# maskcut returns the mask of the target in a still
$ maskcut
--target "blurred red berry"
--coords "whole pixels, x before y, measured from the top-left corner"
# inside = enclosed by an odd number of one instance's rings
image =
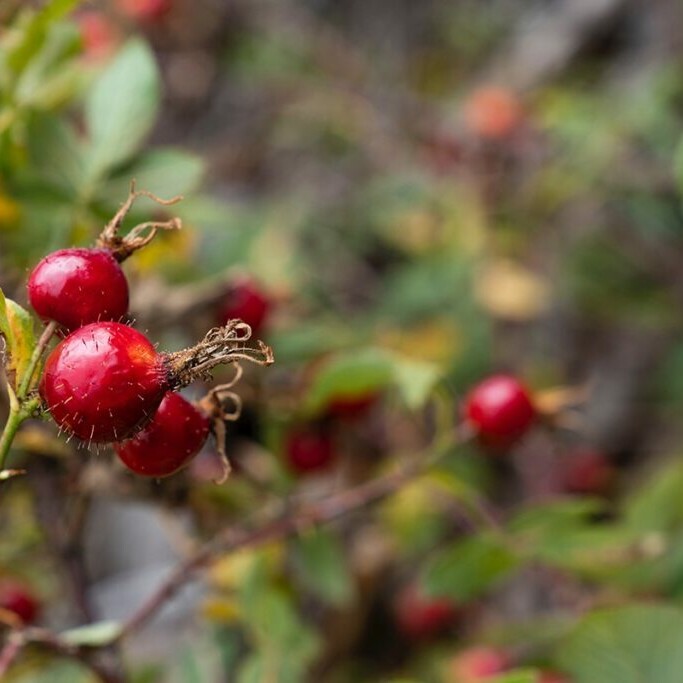
[[[334,397],[328,402],[326,412],[331,417],[346,421],[353,421],[367,414],[378,400],[377,394],[372,393],[352,396],[341,396]]]
[[[84,54],[88,59],[99,60],[110,55],[114,50],[118,42],[119,37],[118,32],[109,18],[100,12],[93,10],[79,13],[76,18],[80,31]]]
[[[298,428],[290,433],[287,437],[285,445],[285,456],[291,469],[300,474],[305,474],[326,469],[335,460],[335,454],[333,442],[329,433],[318,427],[309,426]]]
[[[603,495],[608,493],[616,477],[616,470],[605,455],[599,451],[587,450],[573,453],[567,456],[565,467],[562,477],[562,489],[568,493]]]
[[[19,582],[10,579],[0,581],[0,608],[4,609],[15,614],[25,624],[30,624],[36,621],[40,612],[40,604],[26,586]]]
[[[232,319],[240,319],[251,327],[253,337],[259,336],[266,324],[272,307],[271,300],[255,282],[246,278],[237,282],[231,287],[219,312],[219,324],[223,325]]]
[[[455,683],[476,683],[490,679],[503,673],[511,667],[510,657],[506,653],[497,648],[489,646],[475,646],[463,651],[454,657],[451,663],[449,673]]]
[[[509,446],[524,435],[533,424],[536,414],[529,391],[516,377],[507,375],[495,375],[476,385],[466,398],[465,407],[466,419],[484,444],[496,448],[503,448]]]
[[[407,639],[413,641],[433,638],[450,629],[454,624],[458,615],[458,610],[450,599],[443,597],[431,597],[425,596],[417,584],[408,584],[402,588],[395,598],[394,611],[396,622],[399,630]]]
[[[168,14],[172,7],[172,0],[116,0],[117,7],[124,15],[136,21],[152,23],[158,21]]]
[[[472,133],[482,138],[498,140],[508,137],[519,127],[523,120],[524,114],[523,108],[518,98],[513,92],[501,87],[487,86],[472,93],[466,101],[464,109],[465,123]]]

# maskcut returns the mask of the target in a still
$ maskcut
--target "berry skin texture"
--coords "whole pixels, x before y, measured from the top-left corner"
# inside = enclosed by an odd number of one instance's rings
[[[459,683],[477,683],[488,680],[501,674],[508,670],[511,665],[508,655],[504,652],[496,648],[488,646],[476,646],[468,649],[457,655],[452,661],[449,672],[452,676],[452,681]]]
[[[0,608],[13,613],[21,620],[23,624],[30,624],[35,622],[39,616],[40,612],[40,605],[38,601],[24,585],[16,581],[7,579],[0,582]]]
[[[127,313],[129,300],[128,285],[121,267],[112,254],[105,249],[71,248],[53,252],[42,259],[30,274],[27,287],[29,301],[36,312],[43,320],[53,320],[69,331],[93,322],[119,320]]]
[[[533,424],[536,414],[529,391],[516,377],[508,375],[495,375],[478,384],[469,394],[465,403],[465,417],[484,445],[494,448],[506,448],[522,437]]]
[[[121,323],[107,322],[91,324],[78,329],[57,345],[47,359],[39,388],[40,396],[60,428],[87,442],[110,442],[125,439],[154,414],[170,385],[169,374],[162,357],[143,334]]]
[[[76,19],[80,30],[84,56],[89,60],[99,61],[111,55],[114,51],[119,40],[119,36],[115,27],[106,15],[96,10],[80,12]]]
[[[454,603],[446,597],[426,597],[417,585],[409,584],[401,589],[395,599],[393,608],[396,622],[398,628],[408,641],[413,642],[433,639],[447,631],[453,626],[458,616],[458,611]]]
[[[219,322],[222,326],[232,319],[240,319],[251,327],[253,336],[257,337],[264,328],[272,308],[272,302],[254,281],[248,279],[244,279],[235,283],[231,288],[219,313]]]
[[[330,435],[322,430],[311,427],[302,427],[288,434],[285,446],[285,453],[288,464],[293,471],[303,475],[323,470],[329,467],[336,457],[332,440]]]
[[[168,392],[165,396],[151,421],[147,424],[129,440],[114,445],[114,449],[121,460],[129,469],[138,474],[151,477],[162,477],[170,475],[181,469],[194,458],[205,443],[209,433],[210,420],[192,404],[176,392]]]

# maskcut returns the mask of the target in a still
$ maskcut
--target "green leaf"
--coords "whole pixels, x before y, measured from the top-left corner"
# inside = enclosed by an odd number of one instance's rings
[[[518,566],[519,560],[492,535],[482,534],[458,542],[443,550],[427,563],[422,578],[422,584],[426,592],[433,595],[446,596],[459,601],[466,601],[482,595],[497,582],[506,576]]]
[[[538,673],[534,671],[524,669],[526,670],[520,670],[508,672],[502,675],[494,677],[489,680],[489,683],[537,683],[539,679]]]
[[[33,319],[29,313],[10,299],[6,299],[0,289],[0,334],[5,338],[6,352],[6,365],[9,377],[15,390],[19,387],[29,364],[36,342],[33,325]]]
[[[36,116],[29,126],[28,141],[28,151],[32,166],[40,178],[49,185],[66,193],[71,196],[75,195],[83,183],[84,175],[84,167],[83,150],[74,130],[67,122],[57,117],[45,116]]]
[[[340,353],[332,358],[319,370],[304,400],[305,408],[312,413],[323,408],[333,399],[342,397],[346,398],[360,396],[375,392],[389,385],[394,375],[394,367],[390,355],[381,349],[368,348]]]
[[[153,125],[158,112],[160,100],[160,83],[158,69],[150,48],[142,40],[133,39],[127,43],[96,83],[85,102],[85,119],[90,138],[88,154],[88,177],[93,182],[104,176],[110,170],[128,160],[138,151]]]
[[[101,679],[83,664],[72,661],[54,658],[49,660],[41,659],[27,665],[15,667],[2,679],[3,683],[101,683]]]
[[[568,672],[576,683],[679,683],[683,678],[683,612],[673,607],[656,605],[632,605],[594,613],[585,618],[562,645],[559,654],[558,660],[562,668]]]
[[[343,549],[338,541],[330,531],[325,529],[315,529],[299,537],[294,543],[295,563],[302,576],[305,585],[325,600],[333,604],[344,604],[351,599],[353,592],[353,587],[351,582]]]
[[[97,647],[105,645],[109,643],[119,635],[121,631],[121,624],[116,621],[109,620],[97,622],[74,628],[62,633],[61,636],[64,640],[73,645]]]
[[[101,197],[117,207],[128,194],[131,178],[135,178],[138,188],[149,191],[163,198],[169,198],[176,195],[182,195],[196,190],[201,181],[204,170],[202,158],[178,149],[164,148],[147,152],[113,177],[103,186]]]
[[[40,11],[32,15],[22,27],[22,38],[8,54],[8,65],[16,73],[20,73],[30,62],[35,55],[40,52],[44,45],[46,32],[52,23],[65,16],[79,4],[80,0],[53,0],[45,5]]]
[[[683,497],[680,493],[683,489],[683,461],[677,458],[670,462],[653,476],[647,479],[643,486],[625,501],[623,513],[626,524],[634,529],[642,531],[662,531],[670,529],[680,524],[683,519]]]

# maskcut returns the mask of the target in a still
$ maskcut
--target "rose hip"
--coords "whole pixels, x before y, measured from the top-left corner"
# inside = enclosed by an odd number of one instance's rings
[[[86,441],[99,442],[117,441],[125,438],[153,415],[170,386],[170,377],[163,358],[143,334],[121,323],[107,322],[92,324],[79,328],[60,343],[48,356],[39,389],[40,394],[56,423],[63,429]]]
[[[151,421],[147,424],[129,440],[114,445],[114,449],[121,460],[130,470],[144,476],[155,477],[163,477],[173,474],[190,462],[203,446],[209,433],[210,423],[209,418],[203,414],[191,403],[176,392],[168,392],[165,396]]]
[[[119,264],[109,250],[93,248],[70,248],[54,252],[43,258],[31,272],[27,287],[30,304],[41,318],[54,321],[69,331],[93,322],[119,320],[127,314],[129,297],[127,281]]]

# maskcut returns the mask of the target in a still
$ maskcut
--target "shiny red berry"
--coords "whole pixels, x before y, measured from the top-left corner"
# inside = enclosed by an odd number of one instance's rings
[[[407,584],[397,595],[394,604],[394,612],[397,625],[401,633],[410,641],[430,639],[442,634],[453,626],[458,616],[458,610],[452,601],[444,597],[429,597],[424,594],[420,587],[414,584]]]
[[[226,324],[229,319],[240,319],[251,327],[253,336],[258,336],[266,325],[272,306],[270,299],[254,281],[248,279],[244,279],[235,283],[231,288],[219,312],[219,324]]]
[[[35,622],[39,616],[40,610],[40,605],[38,601],[27,588],[21,583],[17,581],[7,579],[0,581],[0,608],[13,613],[25,624],[29,624]]]
[[[126,438],[138,427],[153,416],[169,386],[169,375],[162,357],[143,334],[121,323],[107,322],[92,324],[79,328],[60,343],[47,358],[39,389],[42,398],[58,426],[85,441],[100,442],[117,441]]]
[[[209,419],[192,404],[176,392],[168,392],[165,396],[151,421],[130,439],[114,445],[115,450],[122,462],[132,471],[144,476],[157,477],[167,476],[176,472],[190,462],[206,442],[210,425]]]
[[[292,431],[287,437],[285,447],[285,453],[288,464],[293,471],[300,474],[305,474],[326,469],[335,460],[335,452],[333,442],[329,433],[322,429],[309,426],[305,426]]]
[[[70,331],[87,324],[99,321],[121,320],[128,310],[128,285],[120,265],[109,251],[104,249],[72,248],[54,252],[43,258],[31,272],[28,282],[28,298],[36,313],[43,319],[55,321]]]
[[[536,414],[529,392],[515,376],[497,375],[484,380],[471,391],[466,400],[465,407],[466,418],[484,444],[493,447],[507,447],[523,436],[533,424]]]
[[[511,666],[510,658],[506,653],[497,648],[489,646],[474,646],[460,653],[452,660],[449,673],[453,676],[453,680],[459,683],[476,683],[494,678],[508,670]]]

